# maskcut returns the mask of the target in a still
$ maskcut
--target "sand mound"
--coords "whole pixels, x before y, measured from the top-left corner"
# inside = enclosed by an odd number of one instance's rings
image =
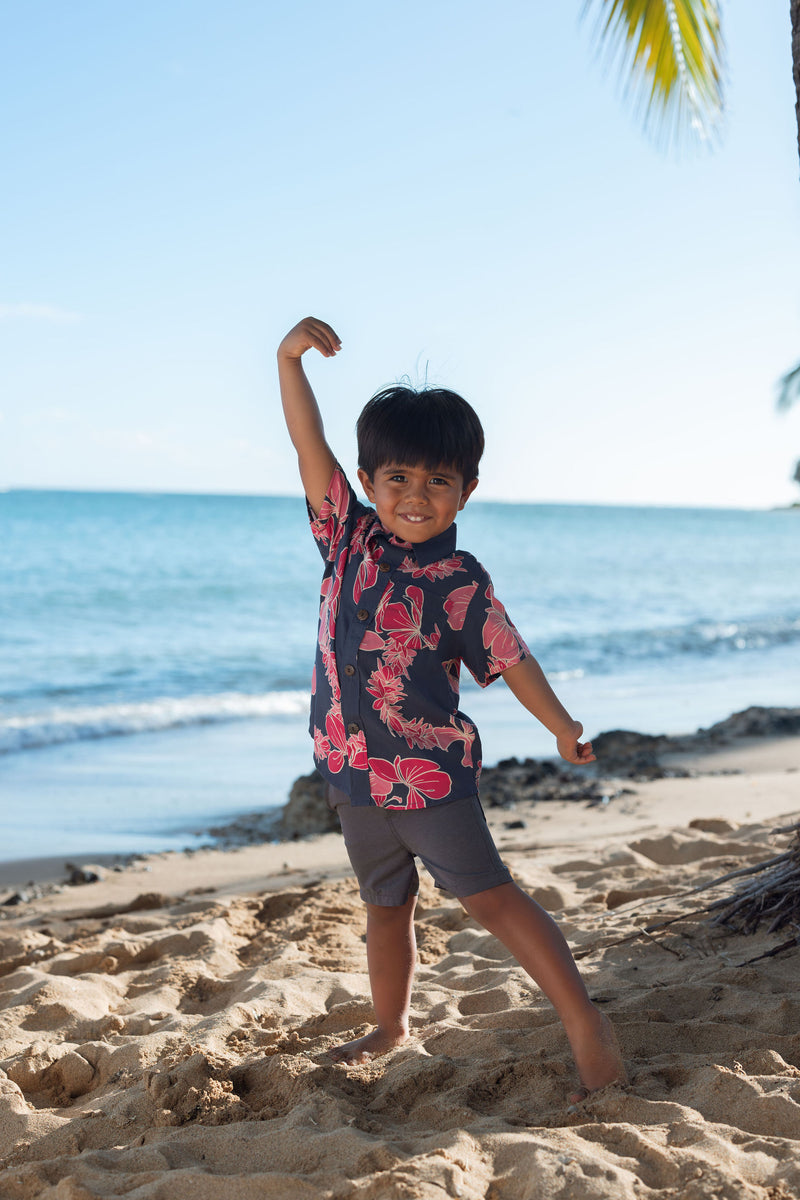
[[[122,1196],[135,1200],[320,1200],[460,1197],[464,1200],[532,1200],[539,1197],[783,1200],[800,1195],[800,996],[797,989],[798,951],[742,966],[776,939],[736,937],[686,919],[653,936],[640,933],[645,923],[680,915],[692,902],[675,894],[730,869],[773,855],[786,841],[763,826],[704,823],[582,850],[553,848],[535,860],[522,848],[505,852],[520,881],[558,912],[596,1000],[615,1022],[632,1077],[629,1088],[611,1087],[571,1114],[565,1100],[575,1081],[564,1035],[551,1010],[499,943],[468,919],[459,905],[424,881],[419,912],[420,963],[413,1000],[413,1042],[366,1066],[348,1068],[328,1060],[328,1048],[367,1029],[371,1019],[364,955],[362,907],[353,881],[323,882],[258,896],[167,898],[109,909],[15,918],[0,928],[0,1192],[4,1200],[86,1200]]]

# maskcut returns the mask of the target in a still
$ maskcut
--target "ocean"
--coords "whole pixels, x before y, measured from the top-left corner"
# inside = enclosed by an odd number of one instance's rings
[[[284,804],[293,779],[313,766],[306,726],[321,559],[306,524],[304,503],[296,498],[34,491],[0,492],[0,862],[40,856],[165,850],[206,844],[208,828],[248,812]],[[620,727],[655,733],[688,732],[752,704],[800,704],[800,512],[493,503],[472,500],[459,519],[459,544],[475,553],[491,572],[496,591],[570,710],[591,734]],[[555,751],[549,734],[521,709],[501,681],[482,692],[464,671],[461,706],[480,726],[486,764],[507,756],[551,756]]]

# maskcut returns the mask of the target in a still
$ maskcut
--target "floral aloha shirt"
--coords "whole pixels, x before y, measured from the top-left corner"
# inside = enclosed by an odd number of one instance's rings
[[[377,805],[389,809],[418,809],[476,794],[482,751],[476,726],[458,709],[460,665],[463,661],[482,687],[531,654],[494,594],[490,577],[473,555],[456,550],[456,524],[432,539],[413,546],[385,530],[374,510],[360,503],[338,464],[318,517],[309,509],[311,528],[326,564],[321,590],[318,644],[312,686],[310,729],[316,765],[326,779],[350,796],[353,806]]]

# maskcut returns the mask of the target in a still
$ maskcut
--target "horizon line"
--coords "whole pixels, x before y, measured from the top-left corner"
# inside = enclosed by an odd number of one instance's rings
[[[529,499],[484,496],[470,500],[471,505],[493,504],[556,507],[644,508],[695,510],[765,512],[800,510],[800,501],[759,505],[716,504],[681,501],[668,502],[641,500],[637,501],[540,499]],[[188,491],[152,488],[69,487],[65,486],[33,485],[21,486],[0,486],[0,496],[23,493],[45,493],[87,495],[118,495],[148,497],[177,497],[255,499],[305,499],[303,492]]]

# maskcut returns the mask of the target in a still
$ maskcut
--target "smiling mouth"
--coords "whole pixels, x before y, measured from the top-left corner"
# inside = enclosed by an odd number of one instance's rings
[[[428,516],[423,514],[399,514],[403,520],[405,520],[411,523],[420,523],[428,519]]]

